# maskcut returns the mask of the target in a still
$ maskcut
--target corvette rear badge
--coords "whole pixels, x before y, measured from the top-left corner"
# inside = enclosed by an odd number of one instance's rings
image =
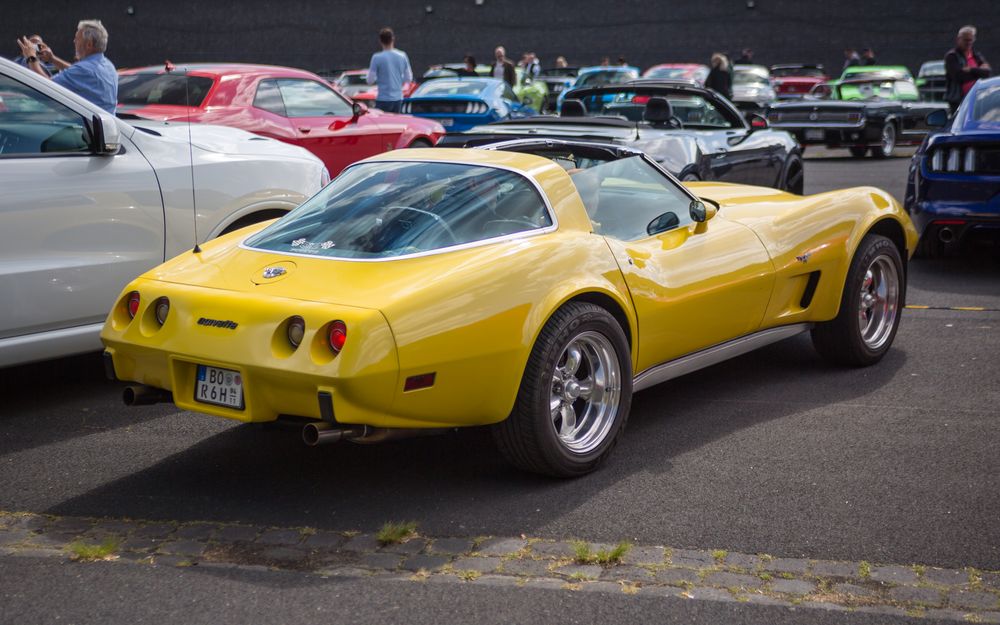
[[[278,277],[285,274],[287,270],[282,267],[278,266],[272,267],[265,268],[262,275],[264,279],[269,279]]]

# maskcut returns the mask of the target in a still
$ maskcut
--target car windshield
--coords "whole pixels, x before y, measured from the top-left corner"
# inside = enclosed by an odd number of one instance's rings
[[[661,67],[651,69],[644,74],[644,77],[648,78],[669,79],[681,79],[685,78],[690,74],[691,70],[690,68],[676,68],[678,67],[668,68]]]
[[[920,77],[944,76],[946,72],[943,61],[935,61],[923,64],[920,69],[918,75]]]
[[[488,81],[475,79],[465,80],[437,79],[425,83],[418,88],[411,97],[464,95],[479,96],[490,84]]]
[[[338,81],[339,84],[343,86],[367,86],[366,78],[366,74],[344,74]]]
[[[917,99],[919,94],[914,84],[906,80],[876,80],[856,82],[852,81],[839,85],[840,99],[846,100],[885,99],[899,99],[906,100]]]
[[[970,125],[974,128],[988,128],[993,129],[1000,128],[1000,83],[978,89],[975,94],[975,98],[970,115]]]
[[[739,125],[735,119],[699,94],[665,89],[644,89],[623,88],[612,91],[602,89],[592,94],[569,94],[572,98],[581,100],[587,116],[619,116],[633,122],[648,121],[647,108],[652,98],[664,98],[670,103],[670,115],[685,128],[713,129],[720,128],[731,128]],[[669,128],[664,119],[653,123]]]
[[[594,71],[586,74],[577,78],[576,86],[593,86],[605,84],[617,84],[627,82],[638,78],[638,73],[631,71]]]
[[[751,70],[737,70],[734,72],[733,83],[735,85],[750,86],[757,86],[761,87],[769,85],[766,77],[759,74]]]
[[[576,159],[568,156],[561,159],[553,158],[567,169],[592,222],[595,233],[626,241],[641,239],[691,223],[690,210],[691,197],[639,155],[610,161]]]
[[[533,184],[520,174],[492,167],[432,162],[367,162],[350,167],[318,194],[247,241],[247,246],[270,251],[334,258],[377,259],[410,255],[548,227],[553,224],[545,203]]]
[[[141,74],[120,75],[118,89],[118,103],[125,105],[185,105],[197,107],[201,106],[214,82],[214,78],[179,74]]]
[[[824,71],[820,68],[796,68],[772,68],[771,73],[772,77],[824,77]]]

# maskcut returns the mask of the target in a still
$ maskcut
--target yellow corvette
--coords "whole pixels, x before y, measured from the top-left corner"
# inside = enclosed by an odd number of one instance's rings
[[[102,330],[107,365],[118,378],[138,382],[124,392],[130,405],[172,400],[180,408],[248,422],[300,419],[306,443],[346,440],[370,442],[446,428],[492,424],[499,448],[510,461],[524,469],[559,476],[586,474],[607,456],[624,429],[633,392],[810,329],[816,349],[833,361],[852,366],[873,365],[887,352],[896,334],[905,293],[906,262],[918,239],[913,225],[892,196],[869,186],[803,197],[765,188],[713,183],[680,184],[643,153],[613,146],[527,139],[483,149],[424,149],[390,152],[352,165],[322,191],[285,217],[219,238],[145,273],[125,288]]]

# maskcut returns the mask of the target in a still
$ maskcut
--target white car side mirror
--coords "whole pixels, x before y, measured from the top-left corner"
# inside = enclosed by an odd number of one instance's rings
[[[94,153],[105,155],[113,155],[118,153],[121,141],[119,128],[115,119],[112,115],[103,112],[102,114],[93,116],[91,122],[91,137]]]

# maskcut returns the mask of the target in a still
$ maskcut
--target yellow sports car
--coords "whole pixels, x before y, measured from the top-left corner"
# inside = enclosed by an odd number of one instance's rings
[[[103,328],[107,366],[117,378],[138,382],[124,392],[130,405],[172,400],[180,408],[247,422],[300,421],[307,444],[344,440],[370,442],[453,427],[492,425],[500,451],[519,468],[557,476],[576,476],[592,470],[608,455],[625,426],[633,392],[810,329],[817,349],[832,361],[855,366],[874,364],[888,351],[897,329],[905,293],[906,262],[918,239],[913,225],[892,196],[869,186],[803,197],[765,188],[715,183],[680,184],[643,153],[615,146],[525,139],[482,149],[422,149],[391,152],[354,164],[302,206],[276,221],[241,230],[172,259],[126,286]]]

